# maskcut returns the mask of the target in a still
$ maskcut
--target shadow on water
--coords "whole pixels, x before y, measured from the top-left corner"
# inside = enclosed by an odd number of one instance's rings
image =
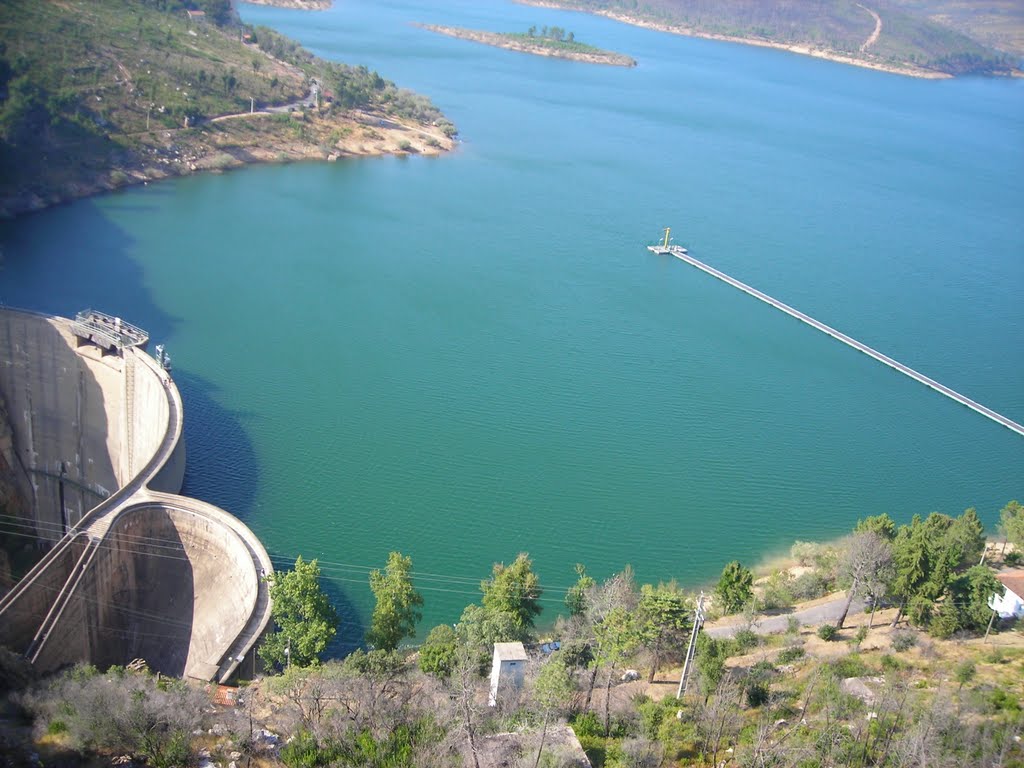
[[[180,321],[158,307],[147,285],[142,267],[129,255],[136,242],[91,199],[0,223],[0,302],[16,307],[70,317],[81,309],[94,308],[125,319],[147,330],[152,338],[158,341],[171,335]]]
[[[209,381],[186,370],[175,369],[173,375],[182,397],[184,410],[184,431],[186,450],[186,469],[182,493],[218,505],[244,521],[251,517],[260,482],[260,471],[254,446],[244,426],[245,413],[226,408],[214,397],[218,387]]]
[[[340,621],[337,635],[328,647],[325,656],[329,658],[340,658],[345,656],[363,645],[367,628],[361,619],[354,605],[348,598],[344,590],[328,577],[321,580],[321,586],[338,613]]]
[[[0,304],[69,317],[81,309],[93,308],[121,317],[147,330],[155,343],[172,336],[182,320],[160,309],[151,292],[143,269],[131,254],[137,243],[95,200],[83,200],[58,208],[0,223]],[[216,385],[185,369],[176,369],[173,376],[182,396],[187,459],[183,493],[216,504],[245,521],[251,517],[260,482],[260,466],[245,424],[250,414],[225,408],[216,397]],[[342,620],[339,632],[326,655],[340,658],[361,645],[366,630],[353,603],[339,585],[324,577],[322,585]],[[295,553],[275,553],[275,563],[294,563]],[[118,201],[117,206],[137,206],[136,202]]]

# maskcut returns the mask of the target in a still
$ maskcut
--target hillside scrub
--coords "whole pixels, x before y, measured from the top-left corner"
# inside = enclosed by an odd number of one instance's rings
[[[226,0],[122,0],[50,2],[11,0],[0,5],[0,215],[9,215],[130,183],[253,161],[398,151],[404,139],[415,152],[449,147],[455,129],[426,98],[401,89],[371,70],[319,60],[276,32],[241,25]],[[308,129],[296,131],[293,124],[247,115],[268,107],[304,111]],[[363,124],[379,124],[383,118],[405,134],[380,143],[361,134]],[[249,131],[214,121],[228,115],[256,123],[258,130]],[[189,8],[205,9],[206,17],[189,16]],[[314,82],[321,86],[314,99]]]
[[[999,52],[964,34],[932,20],[920,3],[878,1],[862,4],[849,0],[823,0],[813,2],[766,3],[759,0],[736,0],[726,3],[709,0],[543,0],[545,4],[611,15],[631,21],[650,23],[684,33],[773,43],[780,46],[825,51],[857,61],[952,75],[975,74],[1008,74],[1016,66],[1013,57]],[[861,50],[874,31],[875,21],[868,8],[880,14],[883,25],[881,36],[866,50]]]

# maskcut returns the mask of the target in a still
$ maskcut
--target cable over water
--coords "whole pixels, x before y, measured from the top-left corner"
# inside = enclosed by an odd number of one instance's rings
[[[662,255],[671,255],[803,322],[894,369],[1023,436],[1024,426],[913,369],[788,305],[710,266],[688,254],[685,249],[677,245],[656,245],[647,247],[653,252]]]

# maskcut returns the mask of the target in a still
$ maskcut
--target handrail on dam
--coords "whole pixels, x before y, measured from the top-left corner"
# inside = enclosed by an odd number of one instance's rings
[[[654,253],[673,256],[793,317],[878,361],[1015,432],[1024,436],[1024,426],[890,357],[855,339],[772,297],[689,255],[684,248],[674,245],[647,247]]]

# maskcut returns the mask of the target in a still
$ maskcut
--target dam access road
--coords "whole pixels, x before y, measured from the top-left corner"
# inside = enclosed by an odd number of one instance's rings
[[[0,643],[25,656],[43,673],[79,661],[103,667],[143,658],[151,669],[168,675],[226,682],[251,655],[270,620],[269,575],[274,568],[262,544],[239,519],[211,504],[178,495],[183,482],[185,459],[181,397],[168,371],[144,350],[149,338],[118,319],[89,311],[72,320],[0,308],[0,480],[13,487],[22,504],[0,516],[0,533],[7,539],[47,549],[41,560],[0,599]]]
[[[646,246],[651,252],[661,255],[671,255],[795,318],[923,384],[945,396],[983,415],[1020,435],[1024,435],[1024,426],[911,368],[851,337],[778,300],[693,257],[681,246],[668,244]]]

